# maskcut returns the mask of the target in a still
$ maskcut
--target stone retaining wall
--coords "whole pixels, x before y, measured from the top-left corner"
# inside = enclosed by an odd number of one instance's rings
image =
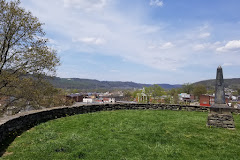
[[[180,111],[178,110],[195,111],[205,112],[209,111],[209,107],[197,106],[170,105],[160,104],[105,104],[101,105],[86,105],[74,107],[59,107],[36,111],[32,111],[24,113],[1,119],[0,120],[0,149],[1,147],[0,153],[4,151],[2,150],[13,141],[15,137],[21,134],[22,132],[27,130],[40,123],[50,120],[58,118],[72,115],[77,114],[81,114],[93,112],[113,110],[130,110],[139,109],[146,110],[144,109],[159,110],[173,110]],[[240,111],[239,110],[235,110],[235,112],[239,113]]]

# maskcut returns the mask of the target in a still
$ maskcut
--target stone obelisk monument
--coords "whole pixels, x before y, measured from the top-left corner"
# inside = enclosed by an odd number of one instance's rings
[[[225,100],[224,83],[223,74],[221,66],[220,65],[217,69],[216,81],[215,90],[215,103],[210,107],[210,111],[208,115],[207,127],[208,126],[224,128],[235,128],[234,121],[232,114],[232,109],[226,104]]]

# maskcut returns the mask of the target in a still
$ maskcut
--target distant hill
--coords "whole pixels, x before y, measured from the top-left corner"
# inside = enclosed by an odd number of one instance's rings
[[[232,88],[240,88],[240,78],[234,78],[232,79],[224,79],[224,81],[225,87]],[[214,79],[210,79],[212,80],[208,80],[200,81],[192,84],[194,85],[201,84],[207,86],[208,88],[215,87],[215,82],[216,80]]]
[[[178,84],[174,85],[168,84],[157,84],[160,86],[165,89],[179,88],[183,87],[181,86],[183,85]]]
[[[70,78],[64,78],[55,77],[51,78],[48,78],[49,82],[53,84],[54,86],[58,88],[69,89],[79,89],[84,90],[105,89],[109,90],[112,89],[128,89],[139,88],[148,87],[152,85],[153,84],[144,84],[132,82],[112,81],[102,81],[90,79]],[[224,79],[225,85],[225,87],[232,88],[240,88],[240,78],[234,78],[232,79]],[[201,84],[207,86],[207,88],[214,88],[215,86],[215,79],[211,79],[209,80],[205,80],[193,83],[193,85]],[[160,86],[165,89],[179,88],[183,85],[178,84],[174,85],[168,84],[157,84]]]
[[[145,84],[130,82],[112,81],[101,81],[89,79],[71,78],[63,78],[55,77],[53,78],[48,78],[50,83],[52,83],[55,87],[59,88],[68,89],[126,89],[139,88],[148,87],[152,85],[150,84]],[[182,86],[180,85],[161,84],[157,84],[160,85],[162,88],[167,89],[178,88]]]

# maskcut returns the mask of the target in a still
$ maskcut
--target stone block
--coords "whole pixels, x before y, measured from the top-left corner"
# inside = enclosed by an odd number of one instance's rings
[[[215,120],[208,120],[208,124],[216,124],[218,122]]]
[[[234,122],[232,121],[223,121],[223,124],[230,125],[234,124]]]
[[[235,130],[235,125],[228,125],[227,128],[234,128]]]
[[[207,126],[215,126],[221,128],[235,128],[233,117],[231,113],[222,114],[224,113],[220,112],[218,115],[215,111],[215,113],[209,113],[208,117]]]

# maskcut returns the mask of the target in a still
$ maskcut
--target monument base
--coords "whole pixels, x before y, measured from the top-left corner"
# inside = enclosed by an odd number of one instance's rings
[[[210,113],[209,111],[208,117],[207,126],[212,127],[227,128],[231,129],[235,129],[234,119],[233,118],[232,113],[232,109],[226,105],[224,104],[220,104],[222,105],[214,105],[210,107]]]

